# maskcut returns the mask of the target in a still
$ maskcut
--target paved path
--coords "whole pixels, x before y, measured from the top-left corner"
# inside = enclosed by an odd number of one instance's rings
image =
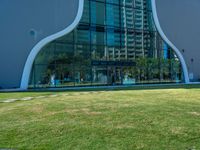
[[[55,94],[44,96],[30,97],[16,98],[1,100],[0,103],[12,103],[18,101],[28,101],[36,99],[51,98],[57,97],[60,96],[76,96],[83,95],[92,94],[96,94],[101,93],[108,92],[110,91],[93,91],[89,92],[76,92],[72,93],[68,94],[70,93],[59,94]]]

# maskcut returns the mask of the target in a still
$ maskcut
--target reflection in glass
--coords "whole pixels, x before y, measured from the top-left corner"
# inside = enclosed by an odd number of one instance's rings
[[[92,79],[93,77],[92,84],[95,85],[106,85],[108,83],[107,68],[108,67],[102,67],[104,66],[98,67],[94,67],[96,66],[92,67]]]
[[[111,26],[120,27],[120,7],[116,5],[110,4],[106,4],[106,25]]]
[[[78,26],[70,33],[48,44],[43,48],[35,59],[31,74],[30,83],[30,88],[62,87],[71,86],[112,85],[128,85],[141,84],[164,83],[182,83],[183,75],[180,62],[173,50],[161,39],[154,25],[150,0],[100,0],[96,1],[92,0],[85,0],[83,16]]]
[[[90,12],[91,18],[91,23],[95,25],[95,24],[98,25],[105,25],[105,4],[103,3],[91,1],[90,4],[91,2],[90,6],[91,4],[90,8],[91,7],[90,11],[92,12]]]
[[[79,70],[75,70],[75,86],[90,86],[92,83],[92,77],[90,68],[87,69],[85,68],[80,69],[76,68],[77,69]]]

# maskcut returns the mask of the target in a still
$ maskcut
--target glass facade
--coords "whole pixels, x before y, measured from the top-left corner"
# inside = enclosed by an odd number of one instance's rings
[[[85,0],[84,5],[84,10],[82,18],[78,26],[70,33],[50,43],[41,50],[34,62],[29,85],[30,88],[60,87],[76,86],[109,85],[124,85],[158,83],[174,83],[182,82],[183,76],[181,65],[176,55],[170,47],[166,44],[163,41],[156,30],[153,20],[150,0]]]

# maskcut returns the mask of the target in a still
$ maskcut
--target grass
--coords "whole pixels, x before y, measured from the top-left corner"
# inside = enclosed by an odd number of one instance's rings
[[[130,150],[134,149],[149,150],[179,150],[200,149],[200,86],[182,86],[180,87],[175,87],[159,89],[161,87],[155,87],[152,89],[121,89],[110,91],[76,91],[44,92],[1,93],[0,94],[0,100],[12,98],[22,98],[28,96],[32,96],[36,98],[31,101],[18,101],[11,103],[0,103],[0,148],[47,150],[61,149],[62,150],[70,149],[85,150]],[[51,97],[52,94],[57,94],[57,97]],[[44,98],[38,98],[36,97],[44,95]]]
[[[41,92],[43,93],[39,92],[22,92],[24,93],[20,92],[11,92],[9,93],[4,92],[0,93],[0,102],[1,102],[7,99],[18,99],[26,97],[32,97],[43,96],[47,96],[53,94],[50,92]]]

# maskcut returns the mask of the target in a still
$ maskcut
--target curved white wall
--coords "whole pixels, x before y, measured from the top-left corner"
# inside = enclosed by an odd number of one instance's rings
[[[178,57],[181,63],[183,70],[184,75],[185,83],[189,83],[190,81],[189,82],[188,69],[186,63],[183,56],[180,51],[169,39],[165,34],[160,24],[157,12],[157,4],[156,6],[157,2],[156,4],[157,1],[156,0],[152,0],[152,8],[154,21],[157,29],[159,33],[165,42],[174,50]]]
[[[42,40],[36,45],[34,47],[31,51],[27,59],[24,69],[21,81],[21,84],[20,89],[24,90],[28,88],[28,85],[31,72],[33,64],[34,61],[37,55],[44,46],[52,41],[69,33],[76,27],[81,19],[83,13],[84,1],[85,0],[79,0],[79,5],[77,14],[73,22],[63,30],[59,32],[49,36]]]
[[[152,0],[152,4],[154,8],[153,10],[156,10],[156,14],[154,11],[154,17],[157,22],[158,29],[161,34],[166,39],[167,37],[168,44],[174,48],[174,49],[177,53],[182,63],[182,64],[184,71],[186,83],[199,82],[200,80],[200,50],[199,46],[200,40],[200,18],[199,20],[200,12],[200,1],[198,0]]]
[[[0,0],[0,19],[1,17],[0,29],[0,88],[7,89],[12,89],[21,88],[26,89],[28,84],[29,72],[32,66],[31,66],[33,58],[37,53],[34,49],[43,45],[48,42],[46,38],[50,35],[54,35],[59,32],[65,30],[69,26],[73,24],[74,20],[77,20],[77,13],[81,9],[79,3],[83,5],[83,0],[34,0],[30,1],[26,0]],[[52,40],[55,36],[51,36]],[[43,40],[43,42],[40,41]]]
[[[1,42],[0,47],[0,68],[4,68],[0,70],[0,88],[16,88],[27,89],[33,63],[36,56],[43,47],[50,42],[72,31],[80,21],[83,11],[84,0],[36,0],[32,1],[22,0],[15,1],[11,0],[0,0],[0,16],[1,20],[0,37]],[[181,62],[183,69],[186,83],[190,83],[189,74],[194,74],[194,79],[197,80],[200,76],[200,71],[199,67],[200,61],[200,52],[198,43],[200,42],[200,22],[199,18],[200,10],[200,0],[195,0],[191,1],[185,0],[152,0],[153,14],[157,29],[162,37],[176,52]]]

